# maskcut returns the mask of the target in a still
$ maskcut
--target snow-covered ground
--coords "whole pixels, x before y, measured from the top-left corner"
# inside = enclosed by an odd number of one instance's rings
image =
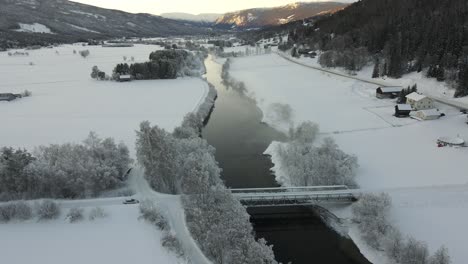
[[[76,223],[70,223],[64,219],[67,209],[58,220],[43,222],[32,221],[4,224],[0,224],[0,252],[2,263],[14,263],[18,264],[41,263],[56,264],[67,263],[71,264],[92,263],[108,263],[117,264],[140,263],[144,264],[165,263],[177,264],[185,262],[163,248],[161,244],[162,233],[150,224],[138,219],[139,214],[137,205],[116,205],[102,207],[109,217],[92,221],[87,219]],[[84,207],[86,214],[93,208]]]
[[[35,33],[43,33],[54,34],[51,30],[51,29],[46,26],[42,24],[36,23],[31,24],[27,24],[19,23],[19,25],[20,29],[14,30],[18,32]]]
[[[399,79],[390,78],[386,76],[378,78],[371,78],[373,70],[373,65],[365,66],[361,71],[354,73],[356,78],[360,78],[374,82],[396,86],[400,86],[407,87],[416,84],[418,85],[418,91],[436,99],[447,100],[463,105],[468,109],[468,97],[458,98],[454,98],[455,89],[451,87],[446,82],[439,82],[434,78],[429,78],[425,77],[424,72],[419,73],[415,72],[403,75],[403,77]],[[304,57],[298,58],[292,58],[286,53],[280,53],[288,56],[288,58],[299,63],[315,67],[321,67],[318,62],[318,57],[312,59]],[[348,73],[344,68],[332,68],[327,70],[339,73]]]
[[[442,104],[437,105],[447,116],[439,120],[421,122],[410,119],[399,119],[392,116],[395,103],[391,100],[380,100],[375,97],[375,85],[343,77],[301,66],[286,60],[275,54],[233,59],[231,76],[238,81],[244,81],[250,95],[257,100],[259,106],[264,113],[264,121],[283,131],[287,131],[289,126],[288,122],[277,122],[271,106],[276,103],[289,104],[293,110],[293,120],[295,124],[308,120],[318,123],[324,136],[332,136],[343,150],[358,156],[360,165],[357,180],[363,191],[387,191],[395,201],[392,216],[396,225],[403,231],[427,242],[430,249],[434,250],[444,244],[449,248],[454,264],[462,264],[468,256],[462,245],[468,244],[468,238],[461,230],[467,230],[462,220],[467,218],[468,194],[468,148],[438,148],[435,141],[440,137],[447,136],[468,139],[467,117],[454,108]],[[454,192],[444,192],[445,185],[455,185],[458,191]],[[287,172],[281,172],[281,164],[275,164],[276,174],[286,176]],[[275,155],[274,144],[268,152]],[[425,86],[418,82],[420,88]],[[344,213],[343,217],[350,217]]]
[[[137,45],[127,48],[105,48],[98,46],[67,45],[49,49],[44,49],[29,51],[30,56],[8,56],[6,52],[0,54],[0,75],[2,79],[0,86],[0,93],[20,93],[27,89],[32,92],[32,96],[10,102],[0,102],[0,118],[2,125],[0,131],[0,146],[24,147],[30,149],[39,145],[69,142],[79,142],[85,138],[90,131],[95,131],[102,137],[113,137],[118,141],[124,141],[134,155],[135,134],[140,122],[146,120],[170,131],[181,123],[184,116],[188,113],[195,110],[204,99],[208,91],[208,84],[199,78],[185,78],[173,80],[136,81],[125,83],[92,80],[90,76],[91,68],[96,65],[101,70],[110,75],[115,64],[124,62],[123,56],[127,56],[127,63],[133,56],[136,62],[147,61],[151,52],[162,48],[158,46],[144,45]],[[91,54],[85,59],[78,54],[73,54],[74,51],[89,50]]]

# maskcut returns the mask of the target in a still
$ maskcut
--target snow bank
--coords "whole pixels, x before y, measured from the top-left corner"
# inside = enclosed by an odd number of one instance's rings
[[[358,171],[357,180],[363,191],[388,191],[394,199],[395,206],[392,213],[396,226],[404,232],[428,243],[432,251],[444,244],[448,247],[455,264],[462,264],[468,255],[459,247],[468,244],[468,236],[458,235],[466,229],[462,221],[466,215],[467,189],[463,188],[450,194],[450,198],[444,199],[441,207],[436,198],[428,199],[434,204],[416,203],[409,209],[398,204],[412,204],[418,195],[423,202],[425,197],[443,197],[438,187],[450,184],[466,187],[468,182],[468,148],[437,148],[437,139],[442,136],[459,137],[466,140],[468,135],[467,117],[454,108],[445,105],[437,104],[440,111],[448,115],[439,120],[420,122],[409,119],[399,119],[393,116],[394,101],[375,99],[375,85],[301,66],[286,60],[275,54],[234,59],[231,68],[231,77],[245,83],[251,97],[255,99],[264,113],[264,121],[283,131],[287,131],[289,124],[279,123],[269,118],[272,104],[276,103],[289,104],[294,112],[293,121],[296,125],[306,120],[318,123],[326,136],[332,136],[344,152],[357,155],[361,167]],[[279,144],[274,142],[266,152],[272,156],[279,182],[287,184],[287,172],[281,172],[282,168],[275,157],[275,147]],[[425,187],[413,195],[395,195],[392,190],[406,189],[411,194],[411,189]],[[418,87],[425,86],[418,83]]]
[[[95,46],[67,45],[56,48],[30,51],[30,57],[10,57],[0,52],[0,70],[3,80],[0,93],[7,92],[20,93],[26,89],[32,92],[32,96],[11,102],[0,102],[0,118],[5,125],[0,131],[0,146],[24,147],[29,149],[41,145],[70,142],[80,142],[91,130],[96,132],[103,137],[114,137],[117,142],[124,141],[134,156],[135,132],[141,121],[147,120],[169,131],[180,125],[185,115],[198,109],[208,93],[209,89],[208,85],[204,80],[197,78],[183,78],[175,80],[162,80],[136,81],[124,83],[92,80],[90,76],[91,69],[95,64],[101,70],[109,74],[117,63],[123,63],[123,56],[134,57],[136,62],[148,61],[149,53],[161,48],[157,46],[141,45],[124,48],[104,48]],[[90,50],[90,56],[85,59],[76,54],[72,50],[80,51],[85,49]],[[34,66],[28,64],[32,61]]]
[[[162,233],[146,222],[138,220],[138,205],[113,205],[103,208],[110,215],[106,218],[89,222],[87,215],[92,208],[86,206],[86,220],[71,224],[64,219],[67,211],[63,213],[62,219],[48,222],[39,222],[34,221],[6,224],[0,224],[0,254],[2,258],[2,262],[19,264],[40,263],[58,264],[65,263],[73,264],[90,263],[110,263],[117,264],[140,263],[144,264],[165,263],[186,263],[176,257],[163,248],[160,241]]]

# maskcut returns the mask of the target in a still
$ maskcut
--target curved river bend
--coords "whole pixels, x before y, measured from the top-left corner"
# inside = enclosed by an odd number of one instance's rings
[[[273,140],[284,140],[285,135],[262,123],[262,111],[257,107],[256,102],[241,92],[229,88],[222,84],[221,75],[221,66],[209,58],[205,62],[207,70],[207,80],[217,88],[218,96],[214,110],[211,115],[209,121],[203,130],[202,136],[216,149],[216,158],[223,170],[222,175],[226,185],[231,188],[251,188],[274,187],[278,186],[270,169],[273,165],[269,157],[262,154]],[[266,239],[273,247],[277,261],[284,263],[291,262],[295,264],[308,263],[357,264],[369,264],[351,240],[342,237],[326,225],[312,208],[302,206],[300,207],[282,207],[252,208],[248,209],[257,237]]]

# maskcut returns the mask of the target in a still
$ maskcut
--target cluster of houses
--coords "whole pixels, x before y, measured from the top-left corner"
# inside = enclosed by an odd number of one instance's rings
[[[422,94],[416,93],[418,92],[414,92],[406,95],[406,104],[397,104],[395,107],[395,117],[411,117],[420,120],[434,120],[439,118],[445,114],[441,113],[436,108],[433,99],[430,98]],[[381,87],[377,88],[376,93],[376,97],[380,99],[391,98],[393,99],[398,97],[404,88],[402,87],[395,86],[393,87]]]

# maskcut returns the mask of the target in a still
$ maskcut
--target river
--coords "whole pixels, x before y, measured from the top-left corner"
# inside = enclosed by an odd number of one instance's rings
[[[218,97],[214,109],[202,134],[209,144],[216,148],[216,158],[223,170],[222,177],[226,185],[231,188],[251,188],[274,187],[278,186],[270,169],[273,165],[269,157],[262,154],[273,140],[285,140],[285,135],[261,122],[263,113],[257,106],[255,101],[243,93],[223,85],[221,78],[221,65],[213,61],[210,56],[205,62],[207,70],[206,78],[218,90]],[[248,212],[251,216],[251,221],[258,238],[265,238],[273,247],[276,259],[283,263],[291,262],[295,264],[323,263],[344,264],[369,264],[351,240],[343,237],[327,226],[312,208],[302,206],[289,207],[248,208]]]

